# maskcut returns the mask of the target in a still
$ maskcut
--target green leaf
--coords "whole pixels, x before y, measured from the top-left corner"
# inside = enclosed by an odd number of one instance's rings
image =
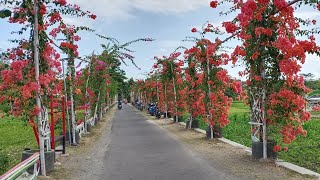
[[[6,18],[11,16],[11,11],[6,9],[2,10],[0,12],[0,18]]]

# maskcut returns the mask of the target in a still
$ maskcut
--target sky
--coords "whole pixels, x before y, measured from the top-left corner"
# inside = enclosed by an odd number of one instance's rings
[[[220,26],[223,21],[232,20],[236,14],[231,14],[227,16],[219,16],[219,12],[227,10],[227,5],[222,5],[215,9],[209,8],[210,0],[88,0],[67,0],[68,3],[74,3],[79,5],[84,10],[89,10],[97,15],[97,20],[85,19],[77,19],[66,17],[66,21],[71,24],[88,26],[95,30],[95,33],[85,32],[80,34],[82,38],[79,44],[79,50],[80,56],[91,55],[93,52],[98,53],[102,51],[101,44],[107,44],[105,40],[99,38],[94,34],[97,33],[106,36],[115,38],[122,43],[139,38],[152,38],[156,40],[152,42],[140,42],[131,46],[130,49],[134,50],[135,62],[141,70],[138,69],[128,61],[128,66],[122,65],[122,68],[126,71],[127,77],[136,79],[145,78],[147,72],[150,72],[152,65],[155,63],[154,56],[168,55],[180,46],[192,47],[192,42],[182,42],[188,36],[192,36],[196,35],[191,32],[192,27],[200,28],[207,21],[214,25]],[[5,49],[13,45],[8,42],[9,36],[12,40],[15,37],[10,33],[16,27],[0,19],[0,49]],[[318,78],[320,78],[320,58],[308,54],[306,63],[302,65],[302,73],[313,73]],[[306,17],[317,20],[320,25],[320,12],[307,8],[303,8],[296,12],[297,17]],[[233,67],[229,66],[225,66],[231,76],[238,77],[238,71],[243,69],[243,67]],[[232,41],[227,43],[230,47],[237,45],[237,41]],[[216,36],[210,35],[207,38],[214,40]],[[320,45],[320,36],[316,36],[317,41]]]

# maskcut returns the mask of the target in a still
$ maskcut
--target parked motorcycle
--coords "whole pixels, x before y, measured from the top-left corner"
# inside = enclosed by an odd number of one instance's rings
[[[160,112],[158,107],[156,105],[155,110],[155,115],[157,119],[160,119],[161,117],[161,112]]]
[[[121,110],[122,108],[122,104],[120,102],[118,105],[118,110]]]
[[[156,111],[156,106],[153,104],[152,103],[149,107],[149,114],[152,116],[154,116]]]

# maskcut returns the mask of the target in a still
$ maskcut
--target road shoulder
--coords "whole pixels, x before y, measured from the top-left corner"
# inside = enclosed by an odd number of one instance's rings
[[[218,165],[221,168],[228,172],[234,176],[241,178],[254,179],[286,179],[291,180],[312,179],[316,179],[316,178],[299,174],[281,167],[277,167],[274,162],[263,162],[252,159],[250,155],[244,149],[239,147],[235,147],[217,140],[208,140],[204,134],[191,130],[186,130],[184,126],[179,125],[168,119],[162,119],[158,120],[154,117],[150,116],[143,112],[142,113],[149,119],[148,121],[158,126],[164,130],[174,138],[180,142],[188,149],[194,153],[198,155],[203,159],[207,160],[210,165],[214,167]]]

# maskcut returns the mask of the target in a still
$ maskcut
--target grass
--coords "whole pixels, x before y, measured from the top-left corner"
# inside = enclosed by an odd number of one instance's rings
[[[85,111],[83,110],[77,110],[76,112],[76,116],[77,120],[81,120],[84,121],[85,115]]]
[[[310,112],[312,116],[320,116],[320,111],[312,111]]]
[[[283,152],[279,153],[279,158],[284,160],[320,173],[320,119],[314,118],[307,122],[302,126],[308,131],[307,137],[299,137],[288,146],[289,150],[287,152]],[[226,138],[244,145],[250,147],[252,143],[251,140],[251,130],[249,122],[250,121],[248,107],[244,103],[238,102],[234,102],[231,107],[229,118],[231,122],[223,130],[223,136]]]
[[[308,134],[307,133],[307,137],[299,137],[288,146],[289,149],[288,152],[283,152],[279,154],[279,158],[307,168],[317,172],[320,173],[320,119],[311,119],[309,122],[305,123],[303,127],[307,130]]]
[[[251,127],[249,123],[250,120],[248,112],[240,112],[242,113],[238,113],[230,114],[229,116],[230,124],[223,128],[223,133],[222,131],[223,137],[224,137],[231,140],[249,147],[251,147],[252,142],[251,141]]]
[[[36,149],[37,147],[36,139],[35,139],[32,128],[28,123],[23,121],[19,118],[11,116],[6,116],[0,119],[0,174],[4,173],[17,164],[21,161],[21,155],[22,151],[26,148]],[[55,127],[55,135],[59,135],[62,131],[62,121],[63,120],[59,119]],[[77,111],[76,114],[77,120],[84,120],[84,111]]]
[[[309,95],[309,96],[318,95],[320,94],[320,89],[316,89],[318,90],[313,90]]]
[[[309,169],[314,171],[320,173],[320,119],[314,118],[307,122],[303,125],[304,129],[308,131],[307,137],[299,137],[288,146],[289,150],[286,152],[282,152],[278,154],[279,158],[284,160]],[[232,103],[229,116],[230,124],[223,128],[223,137],[244,145],[250,148],[252,144],[251,137],[251,128],[249,123],[250,119],[249,107],[245,103],[236,101]],[[200,120],[200,128],[205,130],[207,126],[203,120]],[[313,115],[320,115],[320,112],[312,112]],[[184,120],[186,120],[188,116],[186,113],[184,116]]]
[[[0,174],[2,174],[8,170],[13,167],[21,161],[21,154],[24,149],[27,148],[35,149],[37,146],[35,138],[31,126],[24,122],[18,118],[10,116],[8,116],[0,119],[0,163],[1,161],[0,168]]]

